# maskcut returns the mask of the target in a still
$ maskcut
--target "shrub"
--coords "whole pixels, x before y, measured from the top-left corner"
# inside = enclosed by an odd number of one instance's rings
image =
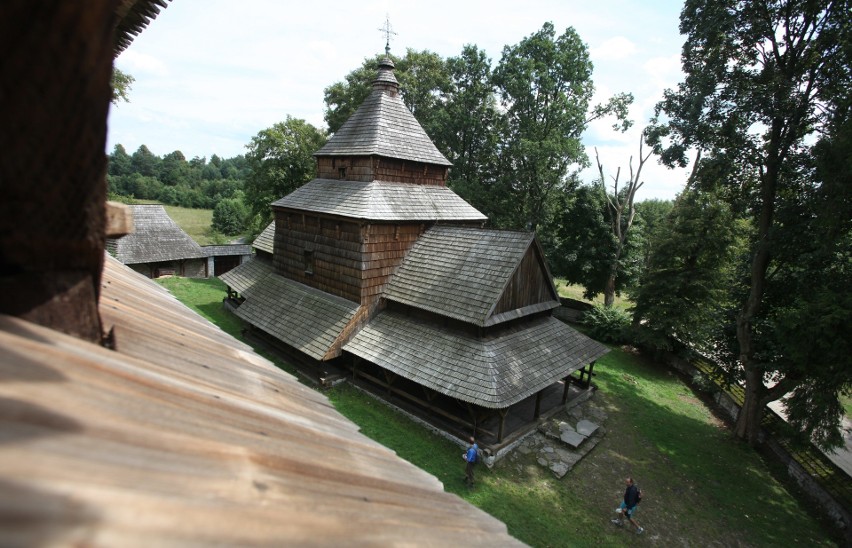
[[[597,304],[594,308],[584,313],[581,317],[580,321],[589,328],[589,335],[599,341],[614,343],[619,344],[627,342],[629,338],[631,325],[631,318],[629,314],[623,310],[613,307],[605,307]]]
[[[221,200],[214,208],[212,222],[212,228],[222,234],[231,235],[239,234],[245,227],[247,212],[246,208],[240,200],[230,198]]]

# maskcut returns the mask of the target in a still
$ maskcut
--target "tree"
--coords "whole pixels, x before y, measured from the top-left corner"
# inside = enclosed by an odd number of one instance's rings
[[[687,36],[683,51],[683,67],[686,77],[676,90],[667,90],[656,111],[669,117],[651,132],[650,140],[667,163],[685,165],[687,151],[694,148],[702,155],[696,166],[697,180],[718,185],[722,199],[751,217],[752,228],[745,290],[738,300],[738,311],[732,326],[736,334],[736,358],[723,365],[745,383],[745,400],[735,428],[736,435],[757,444],[761,416],[767,403],[792,393],[787,410],[823,426],[813,432],[816,441],[825,445],[836,443],[839,423],[836,406],[824,404],[848,384],[851,373],[834,377],[829,386],[821,384],[824,398],[794,397],[821,376],[822,367],[812,361],[798,362],[788,340],[781,347],[777,338],[784,311],[793,306],[798,317],[806,311],[794,303],[794,296],[775,289],[793,282],[801,268],[813,274],[807,254],[789,244],[810,231],[822,212],[810,198],[821,186],[809,164],[813,161],[814,143],[840,125],[833,122],[848,118],[852,60],[849,18],[850,0],[781,1],[687,0],[681,15],[681,33]],[[824,344],[843,338],[843,334],[830,329],[814,335]],[[848,354],[842,358],[840,371],[851,371]],[[796,210],[807,215],[795,219],[782,214]],[[832,236],[842,240],[843,231]]]
[[[617,168],[616,175],[611,177],[612,183],[612,193],[607,192],[604,169],[596,149],[596,162],[600,176],[597,185],[607,204],[607,215],[615,248],[612,254],[612,258],[608,266],[604,291],[604,307],[611,307],[614,302],[616,290],[616,281],[623,268],[620,262],[629,233],[633,225],[636,212],[635,203],[635,195],[644,183],[641,179],[642,168],[653,152],[643,155],[643,142],[644,138],[640,138],[640,143],[637,169],[634,174],[633,168],[632,155],[628,161],[629,175],[623,188],[619,190],[621,168]]]
[[[182,152],[177,150],[168,154],[163,157],[160,165],[159,176],[160,181],[165,184],[170,186],[187,185],[190,173],[190,166]]]
[[[112,176],[116,176],[129,175],[132,171],[132,164],[131,156],[127,153],[125,148],[120,144],[116,144],[113,149],[113,153],[108,156],[108,173]]]
[[[245,182],[245,201],[253,215],[268,223],[271,216],[270,203],[288,194],[312,179],[316,172],[316,163],[313,154],[325,144],[327,138],[325,133],[303,120],[294,118],[288,115],[285,120],[259,132],[247,146],[246,160],[251,171]]]
[[[111,102],[116,106],[120,101],[129,102],[129,94],[132,84],[135,80],[132,75],[123,72],[114,66],[111,78],[111,83],[112,93]]]
[[[698,351],[720,360],[726,359],[719,350],[729,346],[726,341],[725,324],[734,312],[736,305],[733,299],[739,289],[741,274],[737,264],[743,254],[748,225],[745,220],[739,219],[730,206],[713,192],[687,188],[676,200],[670,214],[656,232],[648,265],[641,282],[632,294],[634,302],[634,325],[641,326],[639,337],[648,346],[667,350],[672,348],[672,340],[687,341]]]
[[[143,144],[133,154],[131,158],[131,166],[134,172],[146,177],[158,177],[161,164],[161,159],[150,151],[147,146]]]
[[[555,191],[569,191],[575,178],[569,176],[569,169],[585,167],[589,163],[580,138],[590,120],[609,113],[624,114],[626,110],[617,107],[632,100],[632,96],[625,95],[593,109],[590,116],[589,104],[594,90],[592,79],[592,66],[587,48],[573,28],[569,28],[557,38],[552,23],[545,23],[540,30],[524,39],[517,45],[504,47],[502,57],[494,72],[493,79],[507,117],[506,131],[502,139],[501,168],[507,180],[505,186],[513,192],[518,212],[513,223],[516,228],[527,226],[533,229],[549,220],[549,206]]]
[[[636,203],[636,211],[639,218],[642,222],[644,235],[644,244],[641,251],[643,264],[642,268],[643,272],[648,268],[651,256],[655,249],[657,244],[662,238],[663,225],[673,208],[673,201],[669,200],[655,199],[651,199]]]
[[[606,290],[613,263],[617,265],[619,275],[614,282],[614,293],[619,293],[637,283],[644,267],[643,253],[645,245],[641,220],[637,222],[621,246],[620,253],[616,255],[619,244],[609,219],[609,205],[606,195],[601,192],[598,184],[579,185],[573,192],[560,194],[551,230],[542,235],[542,243],[554,274],[565,278],[569,283],[583,285],[585,298],[592,299]]]
[[[235,235],[240,233],[245,227],[247,216],[247,210],[241,199],[235,198],[228,198],[219,201],[214,208],[213,213],[212,228],[216,231],[226,235]]]
[[[497,108],[497,103],[491,78],[491,62],[484,52],[472,45],[466,45],[460,56],[447,59],[446,64],[449,73],[450,83],[444,99],[444,108],[438,112],[438,128],[431,136],[436,145],[453,164],[447,184],[464,199],[488,216],[492,223],[499,225],[514,205],[506,202],[506,193],[495,190],[499,180],[498,162],[499,144],[504,118]]]

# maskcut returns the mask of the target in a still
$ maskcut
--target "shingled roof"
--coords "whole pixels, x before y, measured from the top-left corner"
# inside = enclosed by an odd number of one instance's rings
[[[254,240],[251,245],[256,249],[267,252],[270,254],[274,253],[275,222],[273,220]]]
[[[244,296],[250,295],[254,286],[262,284],[266,277],[273,274],[273,266],[264,260],[252,259],[237,266],[218,277],[231,288]]]
[[[379,181],[367,182],[321,179],[315,179],[275,202],[271,206],[360,219],[379,221],[484,221],[488,218],[446,187],[433,185],[417,185]]]
[[[170,218],[162,205],[131,205],[134,227],[134,232],[119,239],[107,241],[107,248],[118,260],[125,264],[148,263],[203,258],[207,256],[203,249]]]
[[[541,317],[515,326],[492,336],[481,338],[426,321],[422,321],[387,309],[375,318],[344,346],[344,350],[408,379],[448,396],[487,408],[505,408],[543,389],[607,353],[608,349],[603,345],[579,333],[555,318]]]
[[[278,339],[315,359],[322,359],[357,311],[358,304],[288,279],[276,274],[263,275],[262,269],[251,273],[247,269],[237,268],[238,273],[247,277],[238,283],[246,283],[245,293],[249,298],[234,311],[237,316]],[[227,277],[230,272],[222,276],[224,280],[236,281],[234,277]],[[243,266],[261,262],[254,260]]]
[[[136,36],[142,32],[152,20],[157,17],[161,9],[167,8],[167,0],[120,0],[116,8],[117,25],[115,35],[114,53],[116,57],[128,47]]]
[[[409,305],[480,326],[486,326],[497,322],[491,320],[495,307],[523,258],[535,243],[535,233],[446,226],[436,226],[429,229],[414,245],[387,286],[384,295],[387,299]],[[536,305],[535,311],[549,310],[560,305],[549,277],[543,275],[541,283],[549,285],[554,297]]]
[[[7,546],[80,545],[194,545],[241,546],[360,545],[387,546],[412,544],[497,546],[518,545],[502,523],[442,488],[441,482],[360,433],[357,426],[338,413],[323,394],[300,384],[296,379],[182,305],[164,289],[107,256],[101,288],[100,309],[105,328],[114,328],[116,349],[108,349],[17,318],[0,314],[0,400],[2,404],[0,467],[0,544]]]
[[[380,64],[373,91],[357,110],[314,156],[378,156],[448,166],[453,165],[437,149],[419,123],[403,102],[399,92],[399,86],[393,74],[393,62],[386,58]]]

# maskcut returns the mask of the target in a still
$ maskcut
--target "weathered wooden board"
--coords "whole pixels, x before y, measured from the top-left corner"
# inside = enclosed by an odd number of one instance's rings
[[[515,543],[501,523],[443,490],[440,482],[359,433],[356,426],[337,413],[324,396],[304,386],[186,308],[158,286],[107,257],[100,309],[105,326],[114,328],[117,352],[8,316],[0,316],[0,540],[0,545],[282,545],[401,545],[505,545]]]

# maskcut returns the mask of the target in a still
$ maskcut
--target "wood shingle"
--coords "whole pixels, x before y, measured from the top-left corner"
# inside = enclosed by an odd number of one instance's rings
[[[412,248],[388,284],[385,293],[387,299],[480,326],[490,325],[489,318],[522,259],[530,250],[536,237],[533,233],[463,227],[435,226],[427,231]],[[546,288],[546,299],[526,304],[535,305],[535,312],[547,310],[560,306],[554,291]],[[550,285],[550,281],[543,276],[533,280],[542,285]]]
[[[264,279],[273,273],[273,266],[267,262],[256,259],[252,259],[240,265],[221,275],[219,278],[232,289],[245,297],[252,293],[252,288],[257,285],[263,283]]]
[[[385,59],[380,65],[373,91],[357,110],[314,156],[379,156],[446,166],[452,165],[438,150],[409,109],[405,105],[398,91],[398,84],[392,72],[393,64],[389,59]]]
[[[396,311],[384,310],[344,346],[344,350],[410,380],[450,397],[491,409],[505,408],[526,398],[587,365],[609,351],[605,346],[581,334],[553,317],[539,317],[486,337],[478,337],[431,322],[418,320]]]
[[[360,219],[378,221],[484,221],[488,218],[470,205],[448,188],[434,185],[415,185],[376,181],[371,182],[319,179],[315,179],[286,196],[274,202],[273,207]]]
[[[323,359],[359,308],[358,304],[274,274],[258,277],[246,292],[247,298],[234,312],[237,316],[276,338],[316,359]],[[250,261],[248,265],[259,261]]]
[[[203,249],[170,218],[162,205],[130,205],[135,228],[134,232],[119,239],[107,240],[107,250],[121,262],[125,264],[153,263],[160,262],[203,258],[207,256]]]
[[[256,249],[269,253],[270,255],[274,253],[275,222],[273,220],[255,239],[251,245]]]

